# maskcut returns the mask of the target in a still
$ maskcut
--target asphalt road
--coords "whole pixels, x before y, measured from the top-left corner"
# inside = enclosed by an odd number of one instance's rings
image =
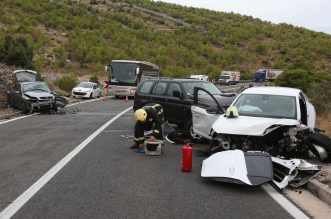
[[[135,153],[127,148],[132,144],[132,139],[125,138],[120,135],[132,135],[134,123],[133,118],[133,110],[129,111],[109,125],[99,134],[43,187],[21,208],[17,212],[12,218],[188,218],[291,218],[291,216],[260,187],[249,187],[215,182],[203,179],[199,176],[202,157],[193,156],[193,171],[188,173],[180,171],[181,159],[181,145],[165,144],[162,156],[154,157]],[[133,101],[126,102],[123,100],[109,99],[105,101],[99,100],[70,107],[67,114],[61,115],[35,115],[0,125],[0,212],[3,210],[58,162],[101,126],[118,114],[132,105]]]

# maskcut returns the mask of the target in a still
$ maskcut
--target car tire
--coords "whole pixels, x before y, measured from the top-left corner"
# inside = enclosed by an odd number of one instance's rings
[[[32,104],[30,102],[26,102],[25,105],[24,113],[30,115],[28,114],[32,114],[34,110]]]
[[[314,134],[310,135],[308,140],[312,143],[320,146],[324,148],[328,155],[328,160],[331,160],[331,138],[330,138],[324,134],[320,133],[312,133]]]
[[[193,132],[193,126],[192,119],[191,119],[186,123],[185,130],[186,133],[192,141],[197,143],[201,143],[204,139],[203,137],[198,135]]]
[[[93,94],[92,91],[89,97],[89,99],[92,99],[93,98]]]

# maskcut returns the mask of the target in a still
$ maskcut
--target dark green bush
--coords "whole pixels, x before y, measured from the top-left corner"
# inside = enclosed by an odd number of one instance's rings
[[[32,47],[30,47],[26,39],[27,38],[19,37],[14,37],[10,35],[7,35],[4,40],[4,44],[0,46],[0,61],[2,61],[8,65],[11,66],[18,66],[23,68],[34,69],[33,62],[32,64],[33,55],[33,51]]]
[[[94,75],[90,77],[89,80],[91,82],[97,83],[99,86],[100,82],[98,76]]]
[[[275,80],[275,84],[279,86],[285,87],[289,87],[298,88],[306,92],[311,88],[311,82],[313,82],[313,77],[312,72],[311,72],[304,70],[298,69],[300,70],[289,70],[285,71]]]
[[[313,104],[314,105],[317,112],[320,113],[326,113],[331,111],[331,80],[323,80],[322,82],[318,83],[314,83],[308,91],[307,95],[308,95],[310,100]]]
[[[66,91],[70,92],[76,85],[78,80],[77,79],[75,76],[63,76],[62,78],[58,79],[55,81],[55,85],[57,86],[61,89],[65,91]]]

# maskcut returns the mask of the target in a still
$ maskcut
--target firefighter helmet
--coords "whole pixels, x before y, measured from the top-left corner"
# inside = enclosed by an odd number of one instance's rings
[[[238,109],[234,106],[230,106],[226,111],[226,117],[229,118],[235,118],[239,117]]]
[[[134,116],[135,116],[135,120],[139,122],[145,122],[147,117],[147,112],[143,109],[138,109],[137,111],[136,109]]]

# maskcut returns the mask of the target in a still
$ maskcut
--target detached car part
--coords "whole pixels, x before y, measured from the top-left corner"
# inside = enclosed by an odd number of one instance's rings
[[[216,153],[212,155],[203,161],[201,171],[201,176],[205,178],[210,178],[217,181],[248,185],[251,186],[256,186],[272,180],[273,178],[273,172],[271,158],[269,154],[262,152],[244,152],[240,150],[232,150],[230,151],[225,151]]]
[[[272,157],[273,169],[273,182],[278,188],[283,189],[289,185],[293,187],[297,187],[301,186],[305,184],[321,170],[321,166],[311,164],[304,160],[300,159],[293,159],[289,160],[278,158]]]

